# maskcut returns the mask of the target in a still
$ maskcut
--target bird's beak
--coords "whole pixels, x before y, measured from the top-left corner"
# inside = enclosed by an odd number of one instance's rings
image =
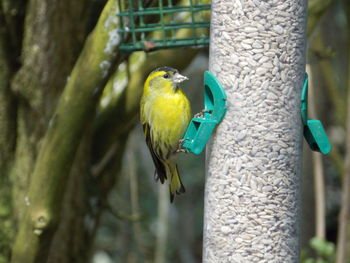
[[[188,80],[188,77],[182,75],[178,73],[176,73],[173,77],[173,82],[176,84],[178,84],[186,80]]]

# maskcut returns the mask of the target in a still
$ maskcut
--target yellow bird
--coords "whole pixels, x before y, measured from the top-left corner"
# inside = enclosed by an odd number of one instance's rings
[[[169,184],[170,198],[171,202],[173,201],[175,194],[185,193],[185,189],[180,178],[176,162],[176,153],[181,149],[181,139],[186,130],[192,115],[189,101],[178,85],[189,78],[180,74],[176,69],[168,67],[161,67],[151,72],[145,82],[143,94],[141,100],[140,108],[141,122],[143,126],[144,135],[156,169],[155,174],[155,178],[163,183],[168,180]]]

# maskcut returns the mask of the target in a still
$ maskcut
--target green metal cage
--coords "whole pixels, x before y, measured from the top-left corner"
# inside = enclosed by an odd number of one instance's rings
[[[117,14],[120,19],[120,27],[119,32],[121,36],[122,40],[120,47],[121,52],[129,52],[143,50],[148,52],[160,49],[190,46],[209,46],[210,9],[211,5],[201,0],[188,0],[184,1],[170,0],[128,0],[126,1],[120,1],[120,12]]]

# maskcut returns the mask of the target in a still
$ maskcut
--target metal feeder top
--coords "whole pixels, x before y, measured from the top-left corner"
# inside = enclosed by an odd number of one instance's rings
[[[120,47],[120,51],[128,53],[128,52],[144,50],[148,52],[160,49],[190,46],[209,46],[209,20],[210,4],[201,3],[208,0],[191,0],[185,5],[183,1],[169,0],[165,1],[161,0],[150,1],[134,0],[127,1],[119,1],[120,5],[118,15],[120,19],[120,27],[119,32],[122,39],[122,43]],[[188,31],[185,37],[177,33],[182,29],[187,29]],[[121,6],[123,4],[126,6]]]

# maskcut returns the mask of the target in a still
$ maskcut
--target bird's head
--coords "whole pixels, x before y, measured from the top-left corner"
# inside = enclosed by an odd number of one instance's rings
[[[170,92],[176,92],[178,89],[178,84],[186,80],[188,80],[188,78],[180,74],[177,69],[176,69],[169,67],[162,67],[156,69],[150,73],[145,83],[145,91],[149,89],[150,92],[155,89],[159,90],[160,89],[168,90]]]

